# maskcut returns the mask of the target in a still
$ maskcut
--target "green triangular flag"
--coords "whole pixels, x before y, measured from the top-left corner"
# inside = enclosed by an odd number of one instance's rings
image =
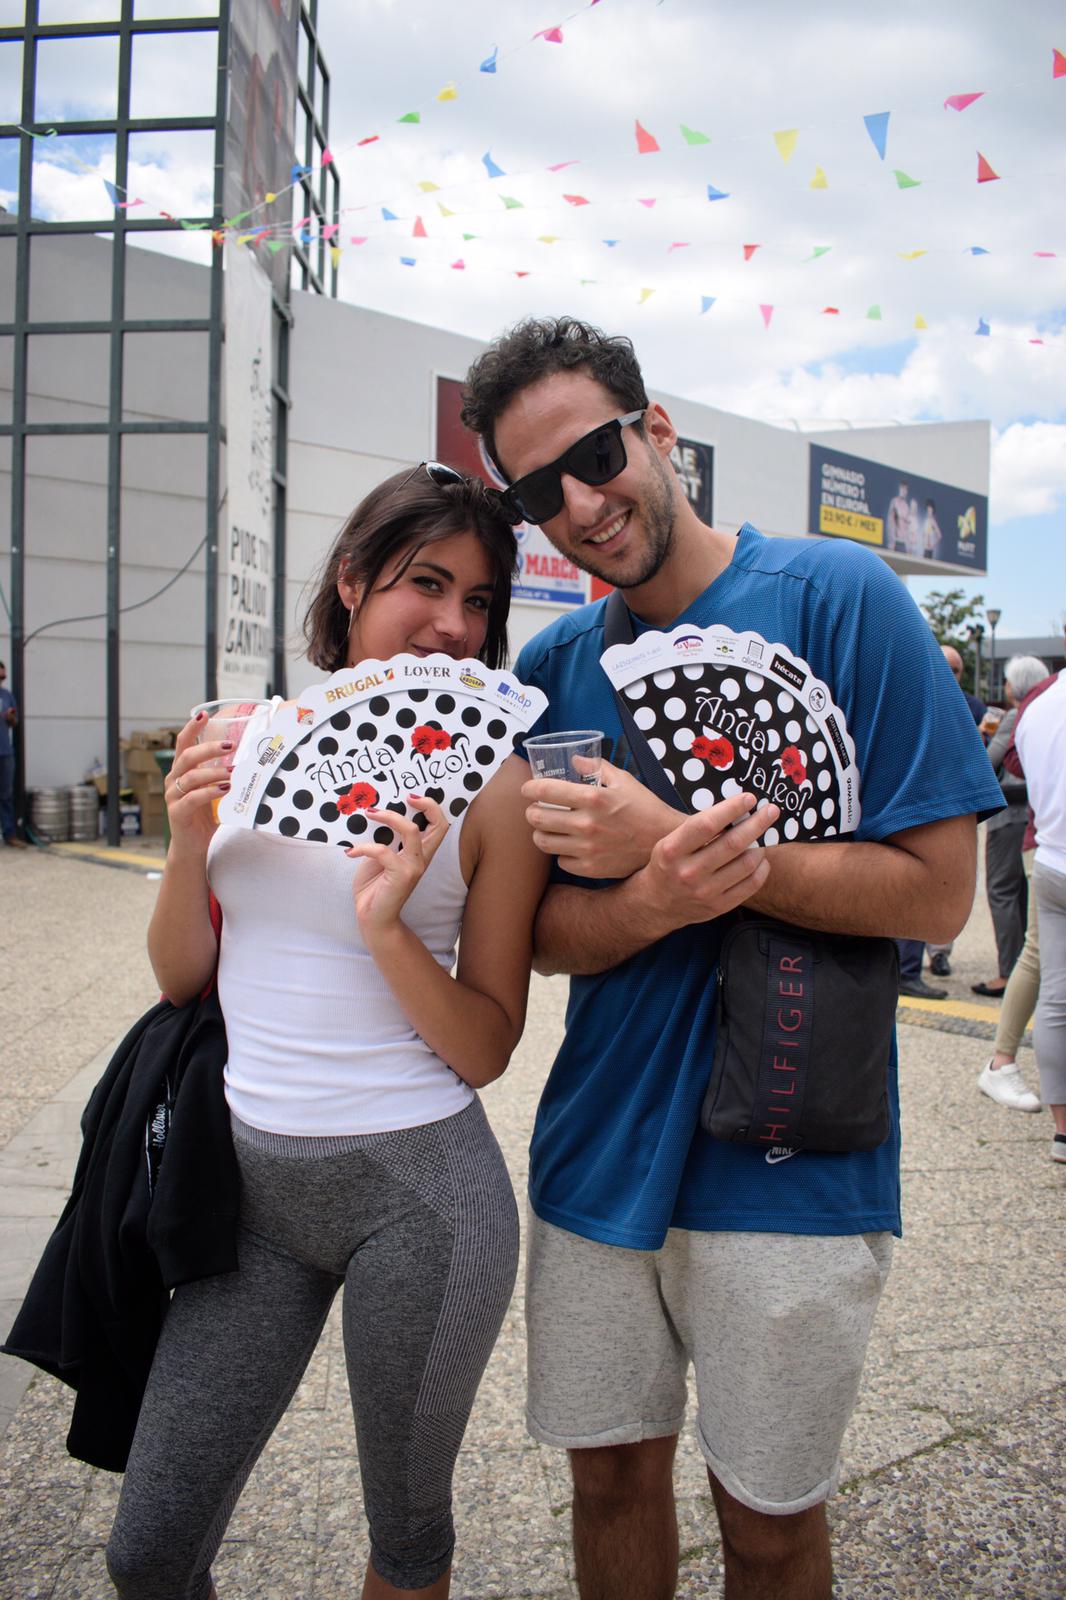
[[[507,196],[501,196],[502,201],[507,209],[520,209],[524,208],[523,203],[515,198]]]
[[[810,256],[804,259],[806,263],[822,256],[830,251],[832,247],[814,247]]]
[[[462,237],[464,241],[468,241],[475,240],[478,236],[471,233],[463,233]]]
[[[875,304],[870,306],[866,314],[867,320],[882,320],[882,314],[880,306]]]
[[[683,137],[686,143],[691,146],[709,144],[710,140],[708,135],[681,124],[680,129]]]
[[[922,180],[915,180],[897,168],[894,172],[898,187],[901,189],[920,186]]]
[[[398,123],[417,124],[421,122],[420,114],[417,110],[404,115],[397,119]]]
[[[268,241],[267,248],[273,254],[284,247],[286,241],[276,239]]]

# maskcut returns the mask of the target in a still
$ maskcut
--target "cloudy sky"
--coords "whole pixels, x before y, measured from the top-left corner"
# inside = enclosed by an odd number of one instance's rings
[[[1059,0],[1027,0],[1010,8],[989,0],[902,0],[878,9],[848,0],[592,0],[462,0],[319,0],[319,33],[332,76],[330,141],[342,179],[341,296],[363,305],[485,338],[524,314],[573,312],[634,337],[650,386],[795,428],[987,418],[993,430],[989,577],[962,584],[1003,609],[1000,636],[1051,633],[1066,613],[1063,549],[1066,520],[1066,231],[1060,199],[1066,159],[1066,75],[1053,78],[1054,50],[1066,53],[1066,11]],[[162,151],[142,137],[131,184],[172,212],[202,210],[210,169],[194,135]],[[136,78],[152,115],[189,107],[204,80],[194,44],[178,55],[147,44]],[[41,162],[34,200],[55,215],[74,214],[98,156],[89,146]],[[110,65],[81,46],[74,80],[82,104],[112,94]],[[70,107],[70,64],[51,63],[53,116]],[[113,0],[41,0],[65,13],[113,7]],[[888,112],[883,160],[863,119]],[[12,93],[0,52],[0,103]],[[998,177],[978,183],[979,155]],[[0,147],[0,190],[11,182]],[[946,99],[981,94],[961,110]],[[167,0],[137,0],[157,15]],[[496,72],[478,70],[495,52]]]

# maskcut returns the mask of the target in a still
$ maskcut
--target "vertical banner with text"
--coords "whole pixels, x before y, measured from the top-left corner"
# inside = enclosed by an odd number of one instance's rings
[[[264,697],[271,672],[273,638],[273,505],[272,297],[269,279],[247,250],[227,243],[225,264],[226,496],[226,514],[219,529],[221,598],[218,695],[257,698]]]

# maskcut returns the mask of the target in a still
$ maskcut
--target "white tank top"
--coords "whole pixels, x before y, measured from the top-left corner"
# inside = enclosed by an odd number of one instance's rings
[[[459,1112],[475,1097],[473,1091],[416,1034],[366,948],[358,924],[350,885],[360,863],[339,848],[226,825],[218,827],[208,853],[208,879],[224,913],[217,983],[229,1041],[225,1081],[228,1105],[238,1118],[256,1128],[297,1137],[392,1131],[436,1121]],[[453,824],[404,909],[403,918],[446,971],[451,969],[467,892],[458,860],[461,824]]]

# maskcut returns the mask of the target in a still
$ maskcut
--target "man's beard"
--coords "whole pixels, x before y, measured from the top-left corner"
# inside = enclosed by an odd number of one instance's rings
[[[648,542],[644,551],[638,554],[639,566],[634,570],[602,566],[587,558],[585,552],[592,547],[583,546],[581,556],[566,552],[575,565],[603,581],[621,589],[635,588],[647,583],[657,575],[668,558],[672,546],[675,520],[673,475],[652,449],[645,444],[648,455],[654,466],[654,476],[646,494],[633,509],[639,516]]]

